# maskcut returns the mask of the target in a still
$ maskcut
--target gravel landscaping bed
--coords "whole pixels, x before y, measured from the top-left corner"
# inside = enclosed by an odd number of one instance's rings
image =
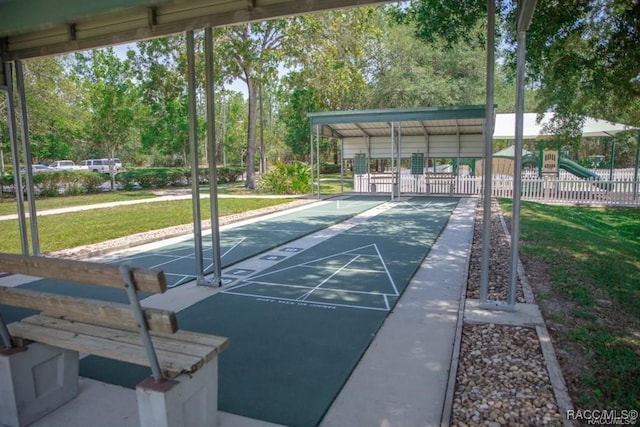
[[[488,324],[464,324],[462,334],[451,418],[451,426],[563,426],[563,418],[560,414],[535,328]],[[494,202],[492,206],[489,281],[489,300],[506,300],[509,286],[510,239],[505,230],[499,206]],[[466,297],[470,299],[479,299],[482,225],[482,204],[477,207]],[[522,303],[526,302],[521,281],[518,281],[516,300]]]

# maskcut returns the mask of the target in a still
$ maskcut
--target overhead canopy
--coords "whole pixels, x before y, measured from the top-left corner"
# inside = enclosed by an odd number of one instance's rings
[[[398,136],[401,156],[406,157],[415,152],[427,153],[429,157],[483,157],[483,131],[485,119],[485,106],[472,106],[399,109],[383,109],[309,113],[314,136],[318,130],[321,136],[341,138],[344,142],[343,158],[351,158],[357,153],[366,153],[373,158],[385,158],[389,156],[393,128]]]
[[[0,47],[3,51],[3,60],[22,59],[88,49],[152,38],[191,30],[228,25],[332,9],[383,3],[378,0],[246,0],[242,1],[218,0],[68,0],[62,1],[40,0],[0,0]]]
[[[554,117],[553,113],[549,112],[544,114],[539,124],[537,121],[538,113],[525,113],[523,124],[523,138],[528,139],[549,138],[555,135],[546,129],[548,125]],[[585,137],[611,136],[617,133],[634,129],[634,128],[627,125],[605,121],[587,117],[583,126],[582,134]],[[515,114],[497,114],[496,117],[493,139],[515,139]]]
[[[515,147],[516,146],[512,145],[504,149],[494,153],[493,156],[494,158],[499,157],[508,158],[513,159],[515,156]],[[532,154],[530,151],[523,149],[522,151],[522,155],[523,157],[528,156]]]

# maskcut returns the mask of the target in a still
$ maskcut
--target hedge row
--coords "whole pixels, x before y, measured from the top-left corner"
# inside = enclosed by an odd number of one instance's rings
[[[109,180],[108,175],[85,171],[58,171],[33,174],[34,187],[39,195],[49,197],[61,195],[73,195],[85,193],[93,193],[101,191],[103,184]],[[141,168],[124,171],[116,174],[115,179],[116,184],[126,189],[145,188],[156,188],[177,187],[191,185],[191,172],[183,168]],[[243,175],[245,169],[237,167],[218,167],[217,172],[218,185],[238,181]],[[5,192],[15,193],[13,189],[14,183],[14,177],[10,172],[0,177],[0,184]],[[198,182],[204,184],[208,183],[209,168],[199,168],[198,173]]]

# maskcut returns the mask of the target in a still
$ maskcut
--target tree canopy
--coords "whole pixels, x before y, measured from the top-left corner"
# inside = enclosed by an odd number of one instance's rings
[[[246,167],[249,189],[257,168],[267,156],[271,162],[309,159],[309,111],[475,104],[485,103],[486,0],[412,0],[384,6],[354,8],[215,29],[213,43],[216,130],[219,163]],[[117,156],[130,165],[184,165],[189,157],[185,38],[181,35],[139,42],[126,50],[110,48],[64,56],[24,61],[32,150],[37,161]],[[553,0],[538,3],[527,36],[527,111],[555,111],[559,127],[570,137],[584,115],[640,126],[640,6],[636,0]],[[516,0],[498,2],[498,60],[496,64],[495,97],[499,112],[513,112],[515,103]],[[199,146],[205,147],[204,34],[195,32]],[[322,161],[337,162],[339,146],[328,139],[321,147]],[[0,159],[8,139],[4,102],[0,100]],[[243,93],[229,89],[230,81],[243,81],[248,89]]]
[[[640,3],[634,0],[552,0],[538,3],[527,36],[527,69],[528,85],[537,91],[538,111],[554,110],[562,122],[557,124],[575,128],[577,118],[588,115],[640,126],[640,14]],[[459,43],[483,40],[478,30],[486,19],[486,2],[481,0],[450,1],[430,0],[411,0],[407,6],[393,8],[393,13],[398,21],[413,24],[417,36],[426,41],[442,40],[451,46]],[[514,70],[517,34],[517,14],[516,1],[499,1],[497,7],[503,57],[507,66]]]

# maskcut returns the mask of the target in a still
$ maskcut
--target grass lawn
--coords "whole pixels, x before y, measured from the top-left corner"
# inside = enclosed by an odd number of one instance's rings
[[[43,253],[90,244],[138,233],[172,226],[192,223],[192,203],[190,199],[176,201],[147,203],[63,214],[38,217],[40,248]],[[223,216],[290,202],[292,199],[225,198],[218,201],[219,215]],[[3,237],[0,241],[0,252],[21,253],[18,220],[0,221],[0,231]],[[201,214],[203,219],[210,219],[210,206],[209,199],[201,199]]]
[[[346,174],[342,180],[339,173],[337,174],[322,174],[320,177],[320,194],[325,195],[330,195],[339,194],[342,192],[353,192],[353,176],[350,174]]]
[[[544,265],[546,276],[529,279],[546,318],[551,321],[556,349],[570,354],[564,362],[563,371],[575,404],[581,409],[595,409],[640,410],[640,208],[600,208],[555,206],[523,201],[521,211],[521,242],[520,253],[528,275],[533,264]],[[511,209],[511,200],[501,200],[503,212],[508,216]],[[572,373],[576,373],[576,378],[571,378]]]

